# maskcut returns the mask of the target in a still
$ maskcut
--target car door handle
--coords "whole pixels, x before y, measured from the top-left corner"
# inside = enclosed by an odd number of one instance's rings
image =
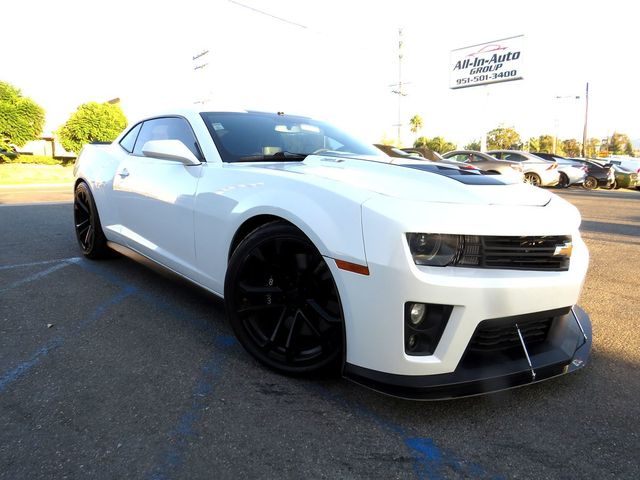
[[[127,169],[125,168],[119,173],[118,174],[121,178],[125,178],[129,176],[129,173]]]

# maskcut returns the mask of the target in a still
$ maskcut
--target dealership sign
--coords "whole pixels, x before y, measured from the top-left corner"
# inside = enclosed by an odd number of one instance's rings
[[[507,81],[519,80],[523,78],[522,52],[523,36],[512,37],[454,50],[450,53],[450,88],[454,89]]]

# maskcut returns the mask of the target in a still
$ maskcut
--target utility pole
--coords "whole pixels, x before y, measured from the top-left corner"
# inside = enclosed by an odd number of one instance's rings
[[[209,53],[209,50],[205,50],[191,57],[194,64],[193,68],[194,72],[201,71],[200,76],[202,76],[204,80],[202,83],[203,87],[206,82],[206,76],[204,75],[205,69],[208,65],[208,62],[203,63],[203,57]],[[194,101],[196,104],[200,103],[204,103],[210,99],[206,98],[201,98]],[[204,89],[203,90],[202,95],[204,96],[206,95]]]
[[[402,72],[403,50],[403,39],[402,41],[403,33],[401,27],[398,31],[399,36],[398,49],[398,83],[391,86],[398,86],[397,90],[392,90],[392,94],[393,93],[398,95],[398,107],[397,140],[398,147],[402,146],[401,140],[402,120],[402,97],[407,95],[403,89]]]
[[[585,115],[583,132],[582,153],[582,157],[586,159],[586,152],[587,152],[586,148],[588,133],[588,117],[589,95],[589,84],[587,81],[586,85],[585,108]]]

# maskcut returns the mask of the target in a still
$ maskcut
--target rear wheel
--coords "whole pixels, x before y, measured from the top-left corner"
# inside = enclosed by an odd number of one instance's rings
[[[100,223],[99,215],[92,195],[87,184],[81,181],[76,187],[74,194],[74,218],[76,238],[83,253],[86,257],[94,259],[105,258],[110,255],[110,251]]]
[[[567,188],[569,185],[569,179],[567,175],[565,173],[561,172],[560,171],[559,178],[559,182],[557,186],[560,188]]]
[[[274,222],[258,228],[242,241],[232,255],[225,281],[225,308],[232,327],[239,341],[250,354],[267,366],[286,374],[308,374],[335,370],[342,360],[343,342],[343,317],[337,288],[326,262],[312,243],[294,226],[281,222]]]
[[[614,182],[610,184],[605,186],[604,188],[609,190],[613,189],[617,189],[619,188],[616,181],[614,181]]]
[[[529,172],[524,174],[524,183],[527,183],[534,186],[540,186],[541,182],[541,180],[538,174],[531,172]]]
[[[598,184],[598,182],[596,178],[592,176],[587,176],[584,181],[583,183],[583,187],[588,190],[592,190],[597,188]]]

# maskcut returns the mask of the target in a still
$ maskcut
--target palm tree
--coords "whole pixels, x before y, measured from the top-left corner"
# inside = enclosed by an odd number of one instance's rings
[[[410,120],[410,129],[413,134],[417,136],[418,132],[423,128],[423,121],[421,117],[422,116],[415,114]]]

